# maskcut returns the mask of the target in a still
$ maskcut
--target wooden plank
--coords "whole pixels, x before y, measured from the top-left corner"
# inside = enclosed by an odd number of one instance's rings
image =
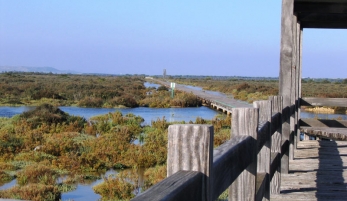
[[[298,65],[297,60],[297,17],[294,15],[292,15],[292,32],[293,42],[292,46],[293,50],[292,59],[292,65],[291,88],[291,108],[290,129],[290,137],[289,160],[293,160],[294,156],[294,152],[296,141],[296,124],[297,118],[296,120],[297,102],[297,90],[298,92],[297,85],[297,71],[296,69]]]
[[[333,106],[340,107],[347,107],[347,98],[325,98],[307,97],[303,97],[305,98],[301,98],[300,103],[303,106],[328,106],[335,107]]]
[[[347,141],[347,128],[336,128],[318,127],[302,127],[301,126],[300,131],[311,136],[316,136],[320,138],[324,138],[329,139],[343,141]]]
[[[277,187],[280,188],[280,179],[274,179],[274,177],[280,166],[280,160],[281,156],[280,153],[274,152],[271,153],[271,157],[270,174],[270,180],[274,182],[272,183],[271,181],[271,187],[273,188]],[[276,189],[275,188],[273,193],[277,193]]]
[[[218,147],[214,150],[213,159],[213,170],[212,193],[212,200],[217,199],[220,194],[225,191],[240,174],[253,162],[254,148],[256,145],[256,140],[250,136],[246,136],[235,136],[230,140]]]
[[[347,120],[341,120],[323,119],[316,119],[306,118],[302,118],[300,121],[300,127],[330,127],[343,128],[347,128]]]
[[[168,129],[168,143],[167,172],[167,176],[170,176],[177,172],[181,170],[192,171],[198,171],[206,175],[206,180],[203,180],[203,184],[199,186],[201,186],[204,200],[210,200],[210,182],[212,170],[213,144],[213,126],[209,125],[187,124],[179,124],[175,125],[170,125]]]
[[[282,123],[282,118],[281,113],[276,113],[276,114],[272,116],[271,121],[272,122],[271,125],[271,130],[270,128],[272,136],[280,129],[281,129]],[[273,142],[273,137],[272,140]]]
[[[280,96],[276,96],[272,97],[269,98],[272,102],[272,113],[276,113],[276,115],[273,115],[272,118],[271,122],[272,126],[271,130],[273,133],[271,141],[271,156],[270,177],[271,182],[270,187],[270,195],[275,194],[279,194],[280,192],[281,176],[280,170],[281,172],[281,158],[282,136],[282,118],[281,114],[283,106],[282,103],[282,97]]]
[[[291,95],[291,81],[292,71],[291,73],[292,66],[293,46],[293,32],[292,21],[294,0],[282,0],[281,26],[281,36],[280,59],[280,63],[279,86],[279,95],[283,96],[283,108],[286,110],[291,104],[290,93]],[[283,122],[282,129],[282,140],[285,145],[285,141],[289,141],[290,129],[289,120]],[[282,158],[282,173],[288,173],[289,161],[289,152],[285,152]],[[283,116],[286,120],[288,118],[283,111]]]
[[[262,126],[258,131],[257,142],[258,140],[258,151],[260,148],[260,152],[258,153],[257,160],[257,173],[261,172],[265,174],[265,180],[263,185],[264,185],[260,195],[256,195],[256,199],[260,196],[262,196],[264,200],[269,200],[270,196],[270,182],[269,177],[270,173],[271,153],[271,132],[270,127],[271,129],[272,106],[272,102],[271,99],[266,101],[256,101],[252,104],[255,108],[259,108],[259,121],[264,122]],[[260,191],[256,191],[257,193]]]
[[[256,201],[269,200],[269,197],[266,198],[267,191],[267,187],[266,187],[268,179],[268,174],[264,172],[259,172],[257,173],[256,192]]]
[[[255,200],[256,177],[257,163],[256,157],[257,159],[256,147],[255,147],[249,151],[251,151],[253,157],[251,158],[253,162],[248,166],[232,184],[229,189],[229,200],[238,201]],[[233,136],[237,136],[244,135],[251,136],[255,141],[257,138],[258,128],[259,118],[258,120],[259,110],[256,108],[232,108],[232,130]]]
[[[271,195],[271,200],[276,201],[291,200],[295,201],[308,200],[319,200],[317,201],[326,200],[345,200],[347,195],[347,169],[347,158],[343,156],[347,154],[347,141],[302,141],[298,143],[298,147],[295,151],[295,160],[290,161],[290,170],[291,174],[282,175],[281,194]]]
[[[169,177],[156,184],[150,188],[133,199],[131,201],[141,201],[145,200],[152,201],[178,201],[176,200],[197,201],[204,200],[203,193],[199,187],[206,179],[206,175],[202,174],[201,172],[193,171],[178,171]]]

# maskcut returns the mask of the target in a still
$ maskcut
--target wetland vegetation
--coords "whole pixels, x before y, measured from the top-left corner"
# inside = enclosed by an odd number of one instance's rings
[[[64,75],[33,73],[0,73],[0,105],[26,105],[37,106],[35,109],[10,118],[0,118],[0,185],[16,179],[17,183],[15,187],[0,191],[0,198],[8,198],[34,200],[60,200],[62,193],[74,190],[78,182],[87,182],[96,178],[100,178],[100,174],[112,169],[126,169],[130,171],[121,171],[116,175],[111,175],[103,178],[104,182],[95,186],[93,190],[102,196],[101,200],[128,200],[135,196],[139,191],[144,190],[166,177],[166,160],[167,130],[170,123],[164,117],[153,121],[148,125],[142,125],[143,118],[130,113],[125,115],[120,112],[114,112],[93,117],[88,120],[78,116],[70,115],[60,110],[57,106],[102,107],[108,108],[121,107],[136,107],[140,106],[164,108],[171,107],[194,107],[201,106],[201,101],[192,94],[176,91],[175,97],[171,98],[171,93],[166,87],[148,88],[144,86],[145,80],[143,76],[105,76],[83,75]],[[269,95],[278,95],[278,82],[274,80],[244,80],[240,79],[216,80],[210,78],[204,79],[181,79],[171,79],[178,83],[202,87],[206,90],[219,91],[231,95],[237,99],[251,102],[268,98]],[[347,82],[317,82],[308,80],[303,83],[303,96],[328,97],[345,97],[347,90]],[[231,134],[230,129],[231,120],[229,116],[220,116],[209,120],[198,118],[193,122],[174,122],[182,123],[212,124],[215,130],[214,145],[218,146],[229,139]],[[139,187],[139,176],[137,172],[140,168],[145,168],[143,186]]]
[[[110,169],[126,169],[130,171],[120,171],[117,176],[111,175],[103,178],[105,181],[95,186],[93,190],[102,196],[101,200],[130,200],[139,190],[137,169],[146,168],[144,174],[146,178],[140,190],[144,190],[166,177],[166,161],[167,129],[170,124],[164,117],[151,122],[151,125],[142,125],[143,118],[130,113],[125,115],[119,112],[115,112],[93,117],[88,120],[78,116],[72,116],[60,110],[57,105],[80,105],[79,100],[85,100],[88,95],[103,100],[102,106],[110,106],[109,101],[132,95],[137,105],[143,104],[152,107],[167,107],[176,106],[183,107],[200,105],[196,97],[185,93],[176,93],[176,99],[171,99],[168,89],[163,87],[156,89],[143,87],[143,78],[135,77],[106,77],[104,81],[96,76],[76,77],[71,75],[74,79],[79,77],[84,82],[103,82],[111,88],[118,83],[126,85],[118,85],[126,91],[115,96],[98,97],[102,94],[101,86],[91,84],[90,89],[97,88],[94,93],[90,90],[82,93],[79,99],[72,95],[82,89],[69,92],[57,91],[67,85],[69,81],[53,84],[56,80],[68,78],[62,75],[9,73],[0,75],[7,80],[2,86],[0,91],[3,95],[2,104],[19,104],[38,105],[35,109],[10,118],[0,118],[0,184],[6,183],[16,178],[17,186],[4,190],[0,190],[0,198],[7,198],[37,200],[59,200],[63,192],[74,190],[78,182],[85,182],[100,177],[100,174]],[[178,122],[182,123],[204,123],[213,124],[215,128],[215,146],[221,144],[230,138],[230,117],[223,116],[208,120],[197,118],[195,122]],[[135,96],[129,91],[135,87],[129,87],[130,83],[140,86],[135,89]],[[26,86],[22,82],[28,82],[33,77],[32,86]],[[42,96],[29,95],[30,87],[33,89],[33,93],[41,94]],[[48,87],[41,85],[52,82]],[[142,142],[137,144],[135,140]],[[13,82],[9,79],[18,80]]]

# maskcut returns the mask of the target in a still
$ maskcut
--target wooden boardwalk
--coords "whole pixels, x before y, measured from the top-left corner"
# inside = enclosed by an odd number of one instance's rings
[[[248,107],[246,108],[252,107],[252,105],[244,101],[237,100],[230,96],[223,95],[215,93],[210,92],[206,92],[203,90],[197,90],[193,88],[184,85],[178,84],[176,84],[175,89],[176,90],[183,91],[188,93],[192,93],[201,98],[202,99],[208,100],[214,102],[227,106],[231,108],[241,108]],[[152,79],[152,81],[159,83],[168,87],[170,87],[170,83],[169,82],[165,82],[161,80],[156,79]]]
[[[294,160],[290,160],[289,167],[290,174],[282,174],[281,189],[281,194],[275,195],[271,195],[271,200],[278,201],[311,201],[315,200],[320,201],[341,200],[347,200],[347,141],[315,141],[300,141],[294,153]]]

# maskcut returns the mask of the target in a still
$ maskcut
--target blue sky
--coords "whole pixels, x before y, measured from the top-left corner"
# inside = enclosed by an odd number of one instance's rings
[[[0,66],[17,66],[52,67],[62,70],[70,70],[85,73],[134,74],[160,75],[165,68],[168,75],[205,75],[256,76],[277,77],[279,73],[280,26],[281,0],[249,1],[251,0],[235,1],[225,0],[215,1],[131,0],[102,0],[98,1],[78,0],[71,1],[63,0],[52,0],[48,1],[40,0],[0,0]],[[311,77],[346,78],[347,74],[345,69],[347,64],[346,52],[347,48],[346,30],[332,30],[304,29],[303,68],[303,77]]]

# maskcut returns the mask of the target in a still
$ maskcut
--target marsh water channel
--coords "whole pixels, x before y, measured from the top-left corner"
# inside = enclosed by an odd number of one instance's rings
[[[186,121],[184,122],[195,121],[198,116],[204,119],[213,119],[217,115],[224,115],[223,113],[204,106],[191,108],[150,108],[146,107],[130,108],[92,108],[70,107],[62,106],[64,107],[58,107],[65,112],[69,113],[70,115],[81,116],[87,119],[93,116],[105,114],[112,112],[120,111],[124,115],[130,113],[140,116],[145,120],[143,124],[146,125],[150,125],[152,120],[165,117],[168,122],[179,122]],[[95,179],[97,180],[92,180],[87,183],[78,183],[76,190],[62,194],[61,200],[73,200],[77,201],[88,200],[98,200],[102,196],[95,194],[92,188],[97,184],[104,181],[101,179]],[[20,106],[22,107],[0,107],[0,117],[10,117],[35,108],[33,107]],[[305,112],[301,112],[301,118],[318,118],[329,119],[338,118],[347,119],[347,115],[333,114],[318,114]],[[11,188],[16,184],[16,179],[0,187],[0,190]],[[101,178],[112,174],[116,176],[117,174],[117,170],[110,170],[101,175]],[[146,87],[157,87],[157,84],[145,83]],[[206,92],[208,93],[212,93],[223,96],[224,94],[217,92]],[[194,86],[194,89],[202,90],[202,89]],[[143,172],[143,170],[139,173]]]

